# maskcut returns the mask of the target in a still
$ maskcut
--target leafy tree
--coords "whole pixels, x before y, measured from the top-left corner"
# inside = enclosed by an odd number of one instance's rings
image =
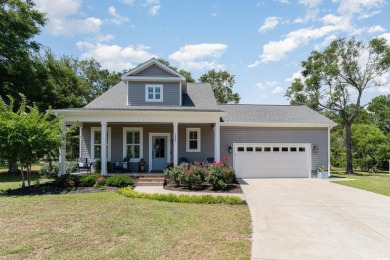
[[[0,97],[0,158],[8,160],[19,160],[21,165],[22,183],[22,187],[25,187],[25,179],[23,169],[26,169],[27,175],[28,187],[31,183],[31,167],[32,163],[45,155],[49,155],[59,149],[62,143],[62,136],[61,127],[59,122],[59,118],[51,116],[50,112],[41,113],[37,106],[28,106],[26,103],[26,98],[22,95],[22,102],[19,108],[14,113],[14,102],[11,96],[9,106]]]
[[[240,95],[237,93],[233,93],[233,86],[235,82],[234,75],[231,75],[227,70],[223,70],[217,71],[213,69],[213,70],[208,71],[208,73],[202,75],[199,79],[200,82],[206,83],[210,83],[213,89],[214,94],[219,104],[230,104],[228,103],[236,104],[240,102]]]
[[[385,134],[389,134],[390,132],[390,94],[388,95],[383,95],[373,98],[367,108],[373,115],[375,123]]]
[[[41,28],[46,22],[45,15],[34,9],[34,3],[30,0],[25,1],[19,0],[6,0],[0,2],[0,95],[4,100],[7,95],[11,95],[15,99],[20,99],[19,93],[23,93],[30,98],[40,96],[36,89],[30,86],[36,81],[39,81],[39,65],[35,64],[35,60],[32,55],[40,50],[40,46],[34,39],[40,32]]]
[[[193,83],[195,82],[195,78],[194,80],[190,72],[183,69],[178,69],[178,68],[171,65],[170,62],[164,59],[160,58],[156,59],[163,64],[174,70],[182,75],[186,77],[186,82]]]
[[[303,72],[304,80],[296,79],[286,92],[286,96],[289,98],[291,103],[307,104],[312,107],[318,106],[320,108],[337,112],[342,116],[345,129],[346,161],[346,170],[348,174],[353,173],[352,150],[352,145],[351,141],[352,135],[351,127],[359,113],[361,106],[361,98],[364,91],[369,88],[384,84],[376,80],[390,69],[390,48],[385,39],[374,38],[367,44],[352,38],[351,40],[341,39],[335,39],[324,51],[313,51],[306,61],[302,62]]]
[[[358,124],[352,125],[352,131],[353,133],[352,138],[353,150],[362,170],[366,171],[373,168],[377,166],[378,162],[382,160],[379,152],[378,154],[378,149],[385,141],[386,143],[386,138],[382,131],[378,127],[374,125]]]

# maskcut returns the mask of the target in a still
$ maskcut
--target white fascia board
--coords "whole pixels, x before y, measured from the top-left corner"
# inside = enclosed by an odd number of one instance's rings
[[[124,81],[141,82],[179,82],[183,82],[186,80],[176,77],[159,77],[141,76],[123,76],[120,78]]]
[[[247,122],[221,122],[220,126],[223,127],[287,127],[285,128],[291,127],[298,128],[302,127],[315,128],[325,128],[337,126],[334,124],[324,124],[304,123],[267,123]]]
[[[129,78],[135,78],[129,76],[132,75],[136,74],[141,71],[153,65],[155,65],[168,72],[169,73],[174,75],[181,80],[185,80],[185,77],[179,73],[165,65],[153,58],[143,64],[135,68],[129,72],[121,76],[122,80],[126,80]]]

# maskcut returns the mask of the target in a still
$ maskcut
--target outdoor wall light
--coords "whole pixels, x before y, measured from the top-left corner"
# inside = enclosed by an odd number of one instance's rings
[[[313,148],[313,152],[318,152],[318,146],[314,145]]]
[[[233,148],[232,147],[230,144],[228,147],[228,152],[231,153],[232,153]]]

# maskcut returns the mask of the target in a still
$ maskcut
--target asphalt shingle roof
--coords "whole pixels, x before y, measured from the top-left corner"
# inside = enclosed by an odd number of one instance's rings
[[[206,83],[187,83],[187,94],[183,94],[182,106],[133,106],[127,104],[127,84],[122,81],[114,86],[87,105],[82,109],[101,110],[132,110],[169,111],[184,111],[213,112],[224,111],[228,114],[222,118],[222,122],[242,122],[265,123],[324,124],[335,124],[333,121],[305,106],[271,105],[250,105],[240,104],[218,105],[215,98],[210,84]]]

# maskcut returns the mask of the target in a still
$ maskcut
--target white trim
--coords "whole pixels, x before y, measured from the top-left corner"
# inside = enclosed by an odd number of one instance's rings
[[[163,84],[145,84],[145,102],[163,102]],[[156,88],[160,88],[160,99],[156,99]],[[151,100],[149,97],[149,91],[148,93],[149,88],[153,88],[153,97]]]
[[[96,130],[100,130],[101,132],[101,127],[91,127],[91,141],[90,145],[91,151],[91,161],[93,161],[95,160],[94,151],[94,142],[93,144],[95,132]],[[107,127],[108,135],[108,161],[111,161],[111,127]],[[96,159],[98,159],[97,157]]]
[[[201,152],[201,128],[186,128],[186,152]],[[190,149],[189,141],[189,132],[191,131],[195,131],[197,132],[198,140],[198,145],[197,149]]]
[[[268,123],[248,122],[222,122],[221,125],[223,127],[228,127],[232,126],[239,127],[301,127],[320,128],[326,128],[336,126],[336,124],[324,124],[304,123]]]
[[[82,154],[82,147],[83,131],[83,125],[81,122],[81,125],[79,127],[79,157],[83,157]]]
[[[182,106],[182,84],[180,81],[179,86],[179,94],[180,102],[180,106]]]
[[[305,151],[307,155],[307,164],[308,174],[307,178],[311,178],[312,160],[311,143],[233,143],[233,169],[235,169],[236,162],[236,158],[235,153],[236,155],[237,146],[242,146],[247,147],[245,146],[269,147],[267,146],[274,147],[281,147],[279,148],[286,147],[297,147],[302,146],[300,147],[305,147]],[[282,153],[281,151],[278,152]],[[261,166],[262,165],[258,166],[261,167]],[[263,151],[264,153],[264,148]]]
[[[130,162],[139,162],[143,157],[143,127],[123,127],[123,157],[124,159],[127,155],[126,150],[126,144],[127,146],[126,139],[127,135],[125,134],[129,131],[139,131],[140,133],[140,158],[136,159],[137,158],[130,159]]]
[[[173,122],[173,160],[174,166],[178,165],[178,122]]]
[[[219,162],[220,160],[220,124],[219,120],[215,123],[214,128],[214,157],[216,162]]]
[[[170,155],[171,147],[170,149],[171,139],[171,134],[169,133],[149,133],[149,169],[150,173],[153,169],[152,158],[152,140],[153,136],[162,136],[167,137],[167,163],[170,163]]]
[[[129,83],[127,80],[126,85],[127,85],[126,92],[126,98],[127,106],[129,106]]]
[[[163,64],[154,58],[153,58],[133,69],[129,72],[121,76],[121,79],[124,80],[132,79],[138,76],[135,76],[131,77],[131,75],[136,74],[139,72],[144,70],[149,67],[153,65],[155,65],[159,67],[169,73],[178,77],[171,77],[174,78],[177,80],[185,80],[185,77],[176,71]],[[145,79],[145,77],[142,78]]]
[[[330,164],[331,166],[330,160],[331,152],[330,148],[331,150],[330,143],[330,131],[331,127],[328,127],[328,133],[327,131],[328,137],[328,177],[330,177],[331,173],[331,168]]]

